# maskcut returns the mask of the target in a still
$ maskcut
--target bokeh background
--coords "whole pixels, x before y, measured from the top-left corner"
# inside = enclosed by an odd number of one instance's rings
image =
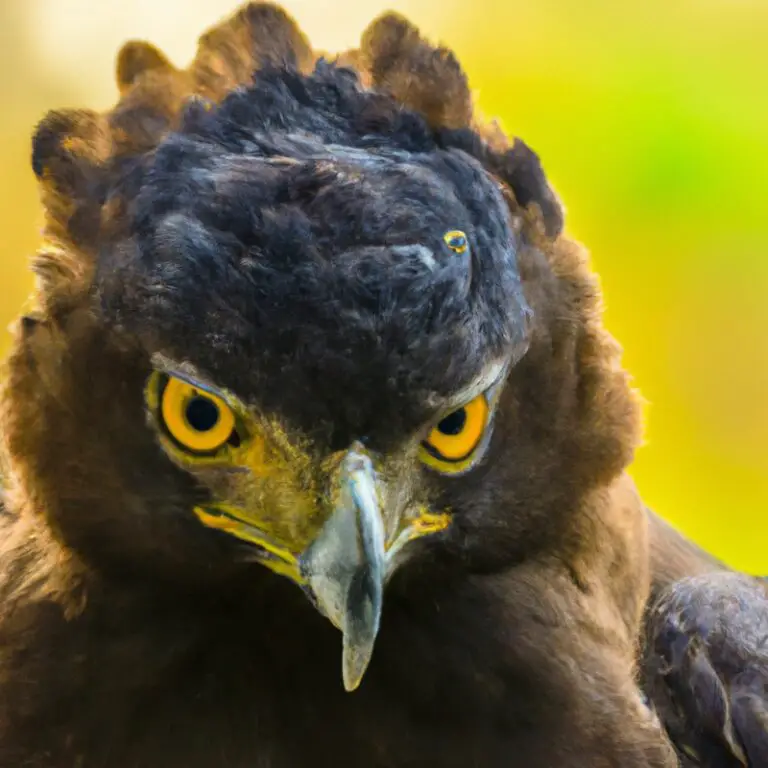
[[[607,297],[607,324],[625,347],[625,359],[647,401],[647,443],[632,470],[649,504],[695,539],[737,567],[768,573],[768,80],[768,2],[762,0],[418,0],[287,0],[286,5],[320,49],[338,50],[355,44],[368,21],[387,7],[406,13],[431,37],[452,46],[464,63],[483,113],[500,117],[504,126],[538,151],[568,210],[567,231],[589,246]],[[114,54],[127,37],[150,38],[181,65],[192,57],[199,32],[236,8],[235,0],[0,0],[0,329],[0,354],[8,348],[5,330],[32,287],[26,261],[37,245],[41,218],[28,156],[31,128],[48,108],[66,106],[109,107],[116,95],[113,83]]]

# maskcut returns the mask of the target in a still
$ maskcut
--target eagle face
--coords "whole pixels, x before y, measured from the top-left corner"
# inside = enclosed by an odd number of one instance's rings
[[[454,510],[436,498],[430,478],[464,476],[484,460],[505,376],[527,350],[530,310],[523,295],[516,260],[517,239],[497,181],[464,151],[442,145],[417,116],[392,109],[392,102],[360,89],[344,70],[321,66],[308,78],[284,71],[262,73],[254,86],[233,93],[217,109],[190,107],[178,130],[116,183],[111,196],[127,202],[128,222],[100,256],[94,287],[101,319],[112,332],[137,342],[149,364],[143,396],[147,424],[161,450],[156,460],[173,464],[193,481],[187,514],[212,535],[234,537],[247,557],[294,581],[343,634],[343,679],[348,691],[357,687],[370,659],[380,620],[385,582],[417,549],[416,540],[438,541],[451,526]],[[364,123],[392,119],[392,132],[371,134]]]
[[[344,634],[343,679],[348,691],[358,686],[368,663],[379,626],[384,584],[410,551],[409,542],[440,533],[450,525],[451,510],[436,511],[423,478],[422,467],[453,477],[468,471],[483,458],[492,431],[493,417],[507,367],[501,364],[490,365],[469,387],[435,411],[435,416],[387,454],[369,450],[360,439],[343,451],[320,452],[303,437],[290,433],[284,425],[206,381],[160,362],[146,388],[147,415],[168,458],[195,477],[208,496],[191,510],[203,526],[229,534],[248,544],[254,559],[298,584],[324,615]]]

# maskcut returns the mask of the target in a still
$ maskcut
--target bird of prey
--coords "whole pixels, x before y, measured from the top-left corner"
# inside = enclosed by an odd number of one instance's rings
[[[387,13],[365,29],[359,48],[332,57],[317,52],[278,6],[254,2],[204,34],[191,66],[179,70],[149,43],[128,42],[117,57],[118,102],[109,112],[51,111],[36,128],[31,156],[47,216],[33,306],[19,321],[3,377],[0,589],[0,768],[459,768],[581,768],[766,765],[766,595],[759,581],[730,572],[647,511],[626,472],[640,437],[638,405],[614,341],[602,326],[598,286],[582,248],[563,233],[563,211],[533,150],[475,115],[466,77],[451,51],[430,45],[404,18]]]

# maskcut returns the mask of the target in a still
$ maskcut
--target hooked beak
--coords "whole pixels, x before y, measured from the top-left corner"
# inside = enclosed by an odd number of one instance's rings
[[[448,513],[433,513],[424,507],[400,509],[385,498],[386,490],[376,473],[372,462],[361,443],[354,443],[337,464],[332,476],[330,514],[302,543],[287,547],[285,540],[269,534],[259,517],[242,505],[215,503],[195,508],[196,515],[204,525],[230,534],[257,547],[259,561],[277,573],[288,577],[301,587],[318,610],[343,633],[342,667],[344,688],[351,692],[359,686],[369,664],[381,621],[384,585],[401,560],[402,553],[409,541],[444,530],[451,523]]]
[[[385,534],[373,466],[369,457],[354,445],[342,460],[338,476],[337,497],[334,510],[317,537],[300,558],[300,569],[312,598],[320,610],[343,634],[342,672],[345,690],[352,691],[358,687],[371,659],[374,643],[379,630],[387,565],[387,555],[385,551]]]

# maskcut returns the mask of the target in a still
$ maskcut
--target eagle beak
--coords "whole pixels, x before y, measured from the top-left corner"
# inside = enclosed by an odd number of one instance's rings
[[[257,560],[275,572],[289,578],[300,586],[316,608],[343,633],[342,671],[345,690],[352,691],[358,687],[370,662],[381,619],[384,585],[391,573],[406,560],[405,551],[412,540],[444,531],[450,524],[450,513],[434,513],[424,507],[409,506],[402,510],[393,505],[384,483],[377,476],[372,462],[361,443],[355,443],[335,462],[330,481],[330,504],[326,508],[331,514],[294,549],[282,540],[267,533],[258,516],[242,504],[214,503],[194,508],[196,516],[206,526],[229,534],[256,546]]]
[[[385,536],[376,477],[372,463],[361,445],[356,443],[343,457],[337,475],[333,510],[317,537],[300,558],[300,570],[311,598],[318,608],[343,634],[342,670],[345,690],[352,691],[358,687],[369,664],[380,623],[386,567]]]

